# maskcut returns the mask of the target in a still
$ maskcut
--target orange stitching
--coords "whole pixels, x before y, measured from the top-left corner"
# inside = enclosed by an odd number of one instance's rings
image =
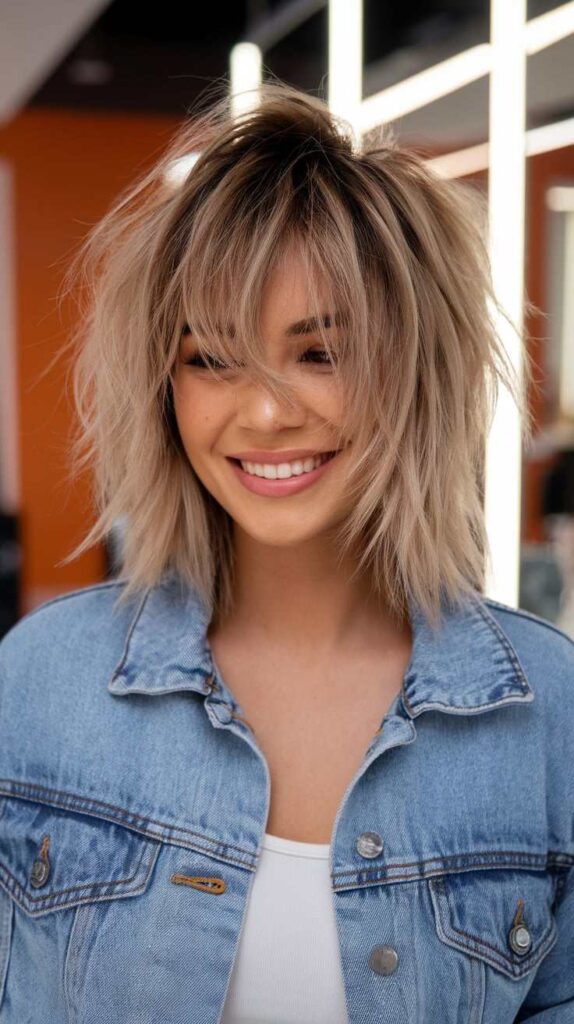
[[[39,857],[45,860],[48,860],[48,853],[50,842],[50,836],[46,834],[43,838],[42,845],[40,850]]]
[[[214,894],[222,894],[226,889],[226,884],[224,880],[216,877],[194,876],[188,876],[181,874],[172,874],[169,879],[176,884],[183,884],[188,885],[196,889]]]
[[[518,898],[518,908],[515,915],[514,921],[513,923],[515,927],[522,923],[522,919],[525,902],[523,898]]]

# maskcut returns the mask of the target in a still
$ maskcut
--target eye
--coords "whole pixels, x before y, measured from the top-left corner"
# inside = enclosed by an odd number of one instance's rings
[[[199,369],[210,367],[219,371],[232,370],[240,367],[243,364],[238,364],[231,366],[219,360],[215,356],[209,355],[206,358],[198,353],[184,360],[184,364]],[[310,348],[305,351],[299,360],[302,362],[310,361],[305,357],[311,356],[310,363],[316,365],[329,367],[333,366],[333,361],[326,349],[318,348]]]
[[[224,370],[228,368],[226,364],[222,362],[213,356],[208,356],[205,358],[199,354],[197,354],[185,360],[183,364],[196,367],[203,368],[209,365],[212,369]]]
[[[317,362],[314,358],[311,362],[316,362],[317,365],[332,366],[333,364],[332,358],[326,349],[316,348],[314,349],[309,349],[304,352],[302,358],[308,355],[318,357]]]

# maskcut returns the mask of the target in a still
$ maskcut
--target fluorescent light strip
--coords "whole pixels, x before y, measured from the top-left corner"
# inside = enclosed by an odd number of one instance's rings
[[[534,54],[566,37],[574,32],[574,0],[532,19],[526,23],[524,31],[525,49],[528,55]]]
[[[490,73],[491,63],[490,43],[480,44],[414,75],[363,100],[358,113],[360,130],[364,133],[384,123],[388,122],[426,105]]]
[[[532,129],[526,133],[526,151],[529,156],[569,146],[574,143],[574,118],[569,118],[562,121]]]
[[[489,143],[485,142],[471,147],[438,156],[424,161],[443,177],[453,178],[485,170],[489,165]],[[570,118],[534,129],[530,129],[525,135],[525,148],[527,157],[574,145],[574,118]]]
[[[491,0],[491,45],[492,63],[489,94],[489,120],[490,158],[488,191],[489,213],[489,250],[494,292],[507,317],[494,310],[493,322],[518,379],[523,379],[523,361],[522,343],[524,298],[523,291],[524,259],[526,58],[524,47],[515,43],[522,38],[526,15],[526,0]],[[489,546],[489,555],[485,590],[488,595],[512,606],[518,603],[520,569],[521,501],[521,427],[519,411],[506,388],[500,388],[495,411],[487,442],[485,471],[485,515]]]
[[[235,117],[256,107],[259,101],[258,91],[262,80],[262,54],[260,48],[252,42],[240,42],[231,48],[230,59],[230,101],[232,116]]]
[[[489,74],[491,70],[492,56],[490,43],[484,43],[468,49],[373,95],[364,99],[358,113],[360,130],[364,132],[421,108]],[[523,35],[526,55],[532,55],[574,33],[574,2],[568,2],[553,10],[530,20],[525,24]]]
[[[489,146],[488,141],[480,144],[425,160],[426,164],[444,178],[454,178],[478,172],[488,168],[489,158]]]
[[[568,186],[553,186],[546,191],[545,196],[545,200],[547,208],[555,212],[567,213],[574,212],[574,187]]]
[[[361,130],[358,124],[358,115],[362,102],[363,46],[363,0],[328,0],[328,106],[335,115],[344,119],[350,126],[353,132],[355,144],[359,149],[361,138]]]

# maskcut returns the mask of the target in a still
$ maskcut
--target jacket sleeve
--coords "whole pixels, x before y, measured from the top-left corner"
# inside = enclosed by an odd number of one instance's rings
[[[574,1021],[574,865],[565,874],[558,887],[554,913],[558,931],[557,941],[549,953],[543,960],[535,974],[533,983],[515,1019],[515,1024],[569,1024]]]

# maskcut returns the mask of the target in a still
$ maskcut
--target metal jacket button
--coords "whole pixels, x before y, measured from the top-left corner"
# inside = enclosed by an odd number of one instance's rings
[[[50,865],[48,861],[38,858],[33,863],[30,878],[30,884],[34,887],[40,887],[45,884],[50,873]]]
[[[372,858],[376,857],[382,852],[384,845],[382,838],[378,833],[372,832],[364,832],[356,839],[356,848],[358,853],[365,858]]]
[[[509,934],[509,943],[514,952],[523,955],[530,949],[532,942],[531,934],[527,928],[523,925],[517,925],[512,928]]]
[[[30,875],[30,884],[34,887],[39,887],[45,884],[50,873],[51,868],[49,859],[50,835],[44,835],[42,841],[38,857],[34,860]]]
[[[368,963],[371,970],[380,975],[390,975],[396,970],[398,963],[398,955],[396,951],[393,947],[385,945],[374,946],[370,954]]]

